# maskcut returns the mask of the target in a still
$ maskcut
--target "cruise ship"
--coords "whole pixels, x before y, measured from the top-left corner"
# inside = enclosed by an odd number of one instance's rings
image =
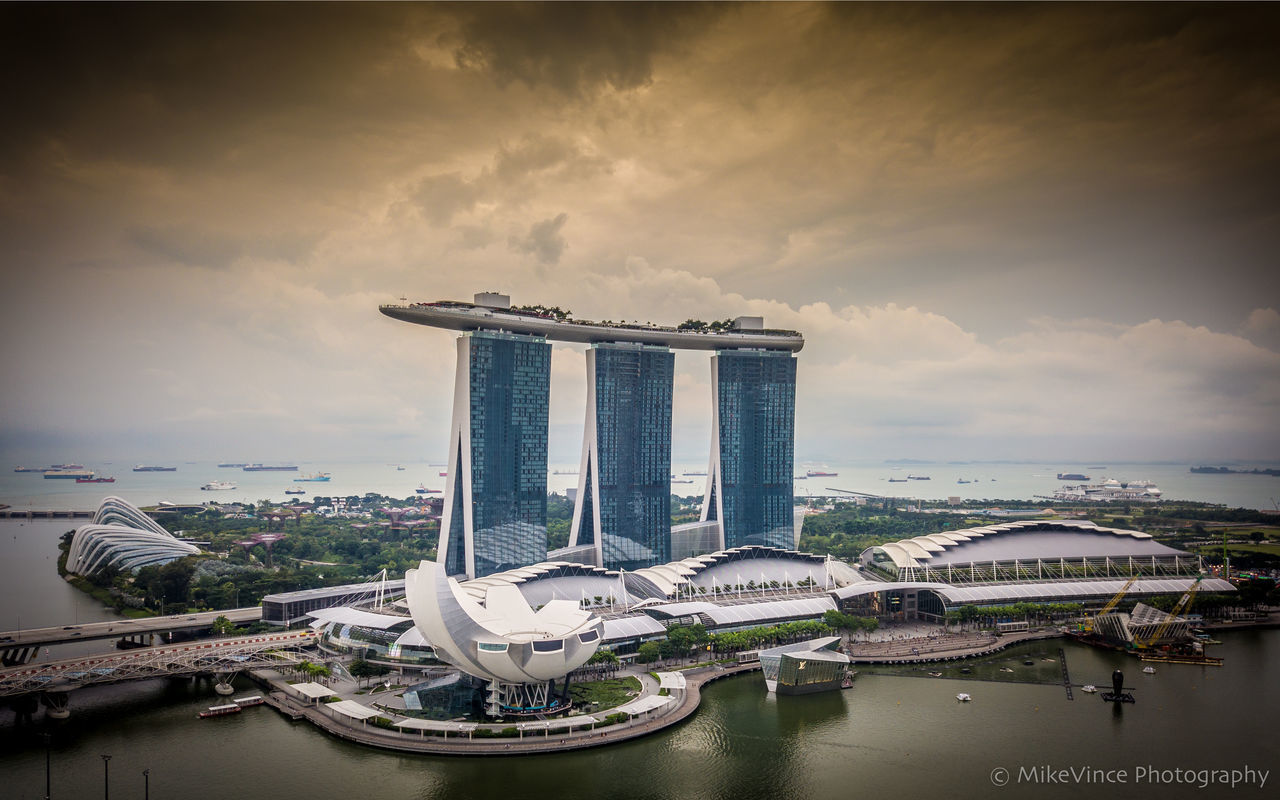
[[[1108,501],[1157,502],[1162,498],[1162,491],[1151,481],[1143,480],[1122,482],[1116,479],[1105,479],[1100,483],[1065,486],[1055,491],[1048,499],[1082,502]]]

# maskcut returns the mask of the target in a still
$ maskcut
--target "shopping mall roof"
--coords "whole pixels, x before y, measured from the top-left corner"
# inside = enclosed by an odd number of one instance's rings
[[[309,616],[314,617],[317,621],[337,623],[381,630],[387,630],[401,624],[412,624],[412,617],[382,614],[351,607],[336,606],[308,612]]]
[[[991,584],[976,586],[961,586],[937,582],[904,581],[888,582],[865,582],[832,590],[827,594],[840,601],[884,591],[921,590],[933,591],[941,597],[947,606],[1006,604],[1021,602],[1079,602],[1087,599],[1114,596],[1128,583],[1127,579]],[[1144,596],[1178,594],[1186,592],[1194,582],[1196,578],[1150,578],[1136,580],[1126,592],[1126,596]],[[1200,590],[1207,592],[1234,592],[1235,588],[1230,582],[1214,577],[1200,580]]]
[[[1090,558],[1167,557],[1190,555],[1157,543],[1149,534],[1138,531],[1104,527],[1085,521],[1055,521],[1027,520],[919,536],[867,549],[863,554],[865,560],[869,553],[879,552],[889,557],[897,567],[937,567],[957,564]]]
[[[821,617],[825,612],[837,608],[830,595],[824,594],[815,596],[724,605],[706,602],[680,602],[645,607],[645,613],[668,619],[684,617],[698,617],[706,625],[718,628],[722,627],[764,624],[775,621],[808,619]]]

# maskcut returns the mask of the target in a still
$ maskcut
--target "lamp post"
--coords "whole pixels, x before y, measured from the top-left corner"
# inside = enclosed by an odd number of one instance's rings
[[[51,794],[51,773],[50,752],[51,734],[42,732],[41,736],[44,742],[46,751],[46,790],[44,796],[45,800],[50,800]]]
[[[149,768],[143,770],[142,773],[144,777],[144,800],[149,800],[149,776],[150,772]]]
[[[104,765],[104,800],[109,800],[109,762],[112,757],[111,755],[103,754],[101,755]]]

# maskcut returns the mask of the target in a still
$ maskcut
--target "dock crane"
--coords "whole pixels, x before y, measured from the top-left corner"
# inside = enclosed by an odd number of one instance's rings
[[[1147,649],[1155,642],[1159,641],[1178,617],[1182,613],[1188,608],[1202,581],[1204,576],[1198,576],[1160,624],[1155,629],[1151,634],[1140,640],[1135,638],[1134,647],[1138,649]]]
[[[1119,603],[1123,597],[1138,579],[1139,575],[1133,575],[1124,585],[1108,602],[1101,610],[1091,617],[1086,620],[1084,627],[1086,632],[1092,632],[1093,628],[1093,623],[1097,618],[1112,612]]]

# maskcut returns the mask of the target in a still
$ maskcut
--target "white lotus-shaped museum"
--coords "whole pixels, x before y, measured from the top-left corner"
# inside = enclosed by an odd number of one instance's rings
[[[571,600],[552,600],[534,612],[515,585],[507,584],[489,586],[481,602],[458,585],[457,581],[448,577],[442,565],[423,560],[418,568],[406,571],[406,598],[416,627],[435,648],[438,655],[470,675],[505,684],[536,684],[557,681],[587,662],[598,648],[604,622]]]

